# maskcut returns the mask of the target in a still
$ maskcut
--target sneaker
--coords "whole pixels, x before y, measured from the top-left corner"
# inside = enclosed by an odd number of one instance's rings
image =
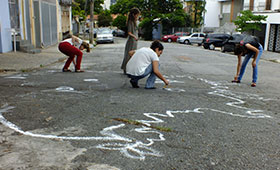
[[[133,88],[139,88],[138,84],[137,83],[132,81],[131,79],[130,82]]]

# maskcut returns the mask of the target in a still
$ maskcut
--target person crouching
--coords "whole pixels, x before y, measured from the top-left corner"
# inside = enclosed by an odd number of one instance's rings
[[[152,42],[150,48],[146,47],[141,48],[137,50],[133,50],[128,53],[132,56],[131,58],[128,62],[126,67],[126,71],[129,78],[131,78],[130,82],[133,88],[139,88],[138,83],[139,80],[149,75],[150,75],[147,80],[146,82],[145,89],[155,89],[154,84],[157,76],[160,79],[168,86],[169,82],[166,78],[163,77],[159,70],[159,58],[162,53],[164,48],[162,44],[158,41],[157,40]]]

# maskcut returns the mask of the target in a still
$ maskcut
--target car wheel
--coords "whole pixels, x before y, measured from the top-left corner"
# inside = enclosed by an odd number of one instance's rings
[[[210,44],[209,49],[211,50],[215,50],[215,45],[214,44]]]
[[[204,45],[206,44],[203,45],[204,49],[209,49],[209,45]]]
[[[189,44],[191,44],[189,40],[185,40],[184,43],[185,44],[191,45]]]

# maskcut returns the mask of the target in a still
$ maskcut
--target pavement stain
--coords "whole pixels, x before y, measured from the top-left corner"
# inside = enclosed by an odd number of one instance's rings
[[[120,118],[113,118],[113,120],[119,121],[125,123],[138,126],[143,126],[147,127],[161,131],[168,132],[174,132],[171,128],[156,126],[149,126],[138,121],[126,119]]]

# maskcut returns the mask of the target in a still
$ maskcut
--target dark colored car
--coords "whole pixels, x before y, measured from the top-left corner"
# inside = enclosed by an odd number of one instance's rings
[[[224,52],[233,52],[234,50],[236,45],[239,44],[240,44],[240,42],[244,37],[244,35],[240,34],[234,34],[226,41],[225,41],[224,45],[221,47],[221,51]]]
[[[185,36],[187,36],[189,34],[185,32],[176,32],[175,34],[169,35],[164,35],[161,39],[162,41],[167,42],[176,42],[178,37]]]
[[[117,30],[113,30],[113,35],[117,37],[126,37],[126,35],[124,31],[119,29],[115,29]]]
[[[229,34],[224,34],[218,33],[220,34],[214,33],[210,34],[207,34],[203,41],[203,46],[205,49],[209,49],[214,50],[216,46],[217,47],[222,47],[227,40],[231,37]]]

